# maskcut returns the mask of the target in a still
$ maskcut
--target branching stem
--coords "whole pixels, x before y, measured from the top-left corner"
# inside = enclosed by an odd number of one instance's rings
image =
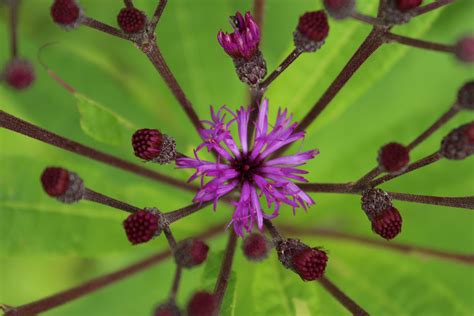
[[[222,303],[227,287],[229,280],[232,267],[233,260],[236,248],[237,240],[237,236],[233,230],[230,230],[229,237],[224,256],[218,278],[215,287],[214,292],[216,303],[215,311],[215,315],[219,315]]]
[[[121,38],[127,40],[131,40],[131,37],[123,32],[121,30],[104,23],[87,16],[82,19],[82,24],[94,29],[95,29],[113,36]]]
[[[86,188],[85,190],[84,199],[87,200],[105,205],[121,210],[132,213],[139,211],[141,209],[121,201],[112,198],[102,194]]]
[[[150,28],[153,32],[155,30],[158,23],[162,15],[167,3],[167,0],[160,0],[156,8],[152,19],[151,20],[150,24]]]
[[[271,83],[286,69],[302,54],[302,51],[295,48],[284,60],[265,80],[261,83],[260,82],[259,89],[262,90],[266,90]]]
[[[385,39],[388,43],[393,42],[397,42],[401,44],[427,50],[430,50],[440,52],[455,53],[455,45],[449,45],[416,39],[388,32],[383,35]]]

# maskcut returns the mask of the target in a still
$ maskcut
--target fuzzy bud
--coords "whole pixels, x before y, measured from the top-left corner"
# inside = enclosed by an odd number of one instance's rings
[[[457,41],[455,48],[455,53],[457,58],[461,61],[469,63],[474,63],[474,35],[471,35],[463,37]]]
[[[440,153],[446,158],[452,160],[461,160],[466,158],[470,156],[474,153],[474,121],[467,124],[465,124],[453,130],[446,136],[444,138],[441,145]]]
[[[337,19],[344,19],[350,16],[354,12],[355,8],[355,0],[324,0],[324,6],[327,11],[332,18]]]
[[[127,7],[122,9],[121,9],[117,17],[118,24],[122,31],[129,34],[137,33],[144,30],[147,20],[146,15],[141,11],[133,7]]]
[[[175,253],[175,257],[176,263],[180,266],[187,268],[191,268],[201,264],[206,260],[209,248],[207,244],[198,239],[190,238],[179,242],[176,246]]]
[[[10,61],[5,67],[0,77],[3,77],[8,85],[12,88],[18,90],[22,90],[27,88],[31,86],[35,79],[35,72],[32,64],[28,61],[24,59],[19,59],[15,58]]]
[[[214,295],[208,292],[203,291],[199,291],[194,294],[188,303],[187,310],[189,316],[214,316],[214,311],[216,307],[216,300]]]
[[[153,129],[140,129],[135,132],[132,137],[132,145],[136,156],[147,161],[152,161],[161,164],[167,164],[176,159],[176,143],[174,139],[165,134],[162,134],[159,130]]]
[[[248,60],[244,58],[234,58],[234,63],[237,75],[241,81],[252,87],[256,87],[263,79],[267,73],[267,69],[265,60],[261,52],[257,52]]]
[[[313,52],[320,48],[323,44],[329,32],[329,26],[325,12],[321,10],[319,11],[307,12],[300,17],[298,25],[296,30],[293,35],[294,35],[294,43],[296,48],[304,52]]]
[[[325,251],[319,248],[312,248],[296,239],[287,239],[277,243],[277,251],[279,259],[285,267],[292,270],[300,276],[304,281],[311,281],[320,278],[324,273],[327,263],[328,257]]]
[[[145,243],[155,237],[160,235],[163,227],[167,223],[163,223],[163,217],[157,208],[147,208],[136,212],[129,215],[123,223],[124,228],[129,241],[133,244]]]
[[[407,166],[409,162],[409,150],[404,146],[398,143],[390,143],[385,145],[379,150],[378,157],[379,166],[385,171],[390,173],[395,174],[402,172]]]
[[[384,191],[380,189],[376,188],[370,188],[372,189],[365,190],[362,194],[362,208],[365,212],[370,220],[372,221],[375,216],[379,214],[382,210],[386,209],[392,206],[391,197]]]
[[[391,206],[383,210],[376,215],[372,220],[372,230],[385,239],[389,240],[394,238],[401,232],[402,224],[402,218],[398,210],[395,207]]]
[[[53,21],[59,25],[67,29],[77,28],[81,23],[81,19],[83,18],[83,13],[81,8],[78,4],[76,0],[55,0],[51,7],[50,11]]]
[[[75,173],[59,167],[48,167],[43,172],[41,176],[41,181],[44,191],[50,196],[55,198],[59,201],[69,204],[78,202],[83,198],[85,191],[83,180]]]
[[[457,103],[461,108],[470,110],[474,110],[474,81],[469,81],[460,88],[458,92],[457,99]]]
[[[264,235],[258,233],[254,233],[247,236],[244,240],[242,244],[242,249],[244,254],[246,258],[252,261],[260,261],[267,258],[269,251],[271,247],[269,242]]]
[[[386,0],[386,6],[384,12],[382,12],[382,17],[385,22],[390,25],[394,25],[408,23],[414,15],[415,13],[414,9],[421,5],[422,0]]]
[[[170,300],[157,306],[153,314],[155,316],[181,316],[182,314],[179,308],[174,301]]]

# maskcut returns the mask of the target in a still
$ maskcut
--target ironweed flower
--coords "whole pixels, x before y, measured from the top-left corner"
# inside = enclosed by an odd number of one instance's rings
[[[317,149],[277,158],[269,157],[279,149],[304,137],[304,132],[296,132],[297,123],[292,123],[292,116],[285,110],[279,110],[273,129],[269,130],[268,117],[268,101],[266,98],[260,105],[256,125],[255,140],[253,144],[248,142],[248,130],[250,111],[242,107],[235,113],[226,107],[221,107],[217,113],[211,107],[211,121],[202,121],[208,128],[199,130],[204,142],[195,149],[195,158],[177,158],[176,163],[179,168],[193,168],[197,171],[190,177],[189,182],[201,177],[202,187],[194,198],[194,202],[214,201],[214,207],[220,198],[236,189],[240,190],[240,200],[232,202],[235,207],[232,222],[235,232],[243,238],[245,230],[250,233],[255,222],[261,231],[263,227],[263,220],[277,217],[282,203],[291,206],[294,212],[299,207],[306,209],[310,205],[315,204],[312,198],[299,188],[293,181],[307,182],[302,175],[308,173],[297,168],[318,154]],[[217,153],[217,161],[213,162],[202,160],[198,157],[198,151],[205,147],[210,151]],[[240,149],[230,132],[230,128],[236,121],[240,143]],[[270,214],[265,213],[260,204],[260,197],[265,197],[269,209],[274,211]],[[232,117],[229,121],[225,121],[228,114]],[[205,177],[213,178],[206,183]]]
[[[228,55],[234,58],[241,58],[250,59],[258,50],[261,37],[260,34],[260,30],[257,24],[254,20],[249,12],[245,12],[245,17],[238,11],[235,16],[231,16],[229,20],[234,30],[235,31],[229,34],[222,31],[218,31],[218,41]]]

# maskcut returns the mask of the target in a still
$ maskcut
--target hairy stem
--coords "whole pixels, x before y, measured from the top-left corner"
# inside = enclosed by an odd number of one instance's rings
[[[14,308],[12,308],[6,312],[5,316],[26,316],[44,312],[67,303],[71,301],[90,294],[100,289],[148,268],[171,256],[171,251],[167,250],[139,261],[123,269],[95,278],[77,286],[68,289],[31,303]],[[220,224],[212,227],[195,237],[197,238],[204,239],[213,237],[223,232],[222,228],[224,224]]]
[[[348,62],[320,98],[306,115],[298,126],[297,131],[302,131],[309,127],[311,124],[323,111],[338,93],[352,77],[355,73],[364,63],[383,43],[383,34],[381,30],[374,28],[366,38]],[[280,156],[288,149],[290,145],[288,145],[275,152],[273,156]]]
[[[372,187],[375,187],[386,182],[415,170],[433,163],[439,160],[444,157],[438,152],[436,152],[415,162],[409,165],[406,169],[406,170],[399,174],[394,175],[390,174],[384,176],[371,181],[369,185]]]
[[[435,205],[462,208],[470,209],[474,209],[474,196],[460,197],[442,197],[432,196],[418,195],[405,193],[391,192],[386,192],[394,199],[405,201],[414,202],[418,203]]]
[[[456,105],[454,105],[446,112],[435,122],[427,129],[415,139],[407,146],[407,148],[410,152],[412,150],[421,143],[425,140],[436,131],[445,124],[459,112],[459,107]]]
[[[272,237],[272,241],[274,245],[276,245],[281,241],[284,239],[283,235],[279,232],[270,220],[265,219],[264,222],[264,224],[268,231]]]
[[[178,265],[176,265],[176,270],[174,278],[172,287],[170,292],[169,299],[175,302],[179,286],[181,279],[182,271],[182,267]]]
[[[295,48],[273,72],[259,85],[259,89],[264,90],[288,67],[302,54],[302,51]]]
[[[370,314],[366,311],[359,305],[349,297],[341,290],[331,281],[326,277],[324,276],[320,278],[319,283],[340,303],[350,312],[354,315],[359,316],[367,316]]]
[[[408,37],[387,32],[384,35],[385,40],[389,43],[392,42],[396,42],[405,45],[413,47],[422,49],[435,51],[440,52],[454,53],[455,49],[455,45],[449,45],[443,44],[427,41],[411,38]]]
[[[208,202],[202,203],[195,203],[180,209],[170,212],[164,214],[166,218],[170,224],[180,219],[188,216],[206,207],[211,204],[212,204],[212,200]]]
[[[215,309],[215,314],[219,316],[222,303],[229,280],[232,267],[233,260],[236,248],[237,240],[237,236],[232,229],[229,234],[229,237],[224,256],[221,267],[215,287],[214,292],[216,302]]]
[[[85,25],[91,28],[95,29],[113,36],[121,38],[127,40],[131,40],[130,36],[121,31],[121,30],[104,23],[94,19],[90,17],[85,16],[81,21],[83,25]]]
[[[378,18],[367,15],[357,11],[354,11],[351,15],[351,17],[362,22],[363,22],[367,24],[374,25],[380,26],[378,25],[383,25],[383,22],[378,19]]]
[[[0,127],[2,127],[18,133],[57,147],[103,163],[107,165],[163,183],[165,183],[177,188],[188,191],[195,192],[197,188],[170,177],[134,164],[111,155],[94,149],[63,137],[41,128],[0,110]]]
[[[132,213],[136,212],[141,210],[141,209],[118,200],[112,198],[102,194],[86,188],[85,190],[84,199],[87,200],[105,205],[121,210]]]
[[[11,4],[10,22],[11,42],[11,57],[15,59],[18,55],[18,39],[17,35],[18,27],[18,9],[20,4],[20,0],[13,0]]]
[[[454,3],[455,0],[438,0],[434,2],[433,2],[415,9],[415,16],[418,16],[432,11],[437,9],[441,7],[449,4]]]
[[[353,242],[370,246],[374,246],[388,250],[409,254],[416,253],[446,260],[455,261],[471,265],[474,265],[474,254],[468,254],[454,253],[441,250],[432,249],[414,245],[403,244],[392,241],[388,242],[380,239],[374,239],[363,236],[352,234],[330,229],[316,228],[306,228],[290,226],[283,226],[282,230],[290,234],[311,236],[314,235]]]
[[[150,28],[151,30],[155,30],[158,23],[162,15],[167,3],[167,0],[160,0],[154,12],[153,18],[151,20],[150,24]]]
[[[264,14],[265,6],[265,0],[254,0],[253,11],[253,16],[256,22],[260,29],[260,33],[262,33],[263,27]]]
[[[155,43],[150,50],[145,52],[147,56],[152,63],[160,74],[167,85],[175,97],[176,98],[196,129],[196,130],[204,128],[203,127],[191,103],[187,98],[184,92],[169,68],[166,62],[163,57],[159,48]]]
[[[382,173],[382,169],[381,168],[377,166],[368,172],[363,176],[355,183],[353,187],[356,192],[365,186],[371,181]]]

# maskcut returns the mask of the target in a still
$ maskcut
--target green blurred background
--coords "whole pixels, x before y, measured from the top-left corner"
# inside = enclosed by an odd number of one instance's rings
[[[72,206],[59,204],[43,194],[38,177],[47,165],[60,165],[79,173],[90,188],[138,206],[157,206],[165,212],[191,203],[191,194],[121,171],[2,129],[0,137],[0,304],[20,305],[43,297],[123,266],[166,248],[165,239],[159,238],[145,245],[130,247],[121,226],[125,213],[85,201]],[[49,12],[50,0],[24,0],[20,12],[20,53],[36,64],[37,80],[32,89],[19,93],[0,85],[0,108],[56,133],[137,163],[129,143],[130,134],[138,127],[157,127],[176,138],[180,151],[190,154],[199,141],[186,116],[148,60],[131,44],[84,27],[66,33],[51,22]],[[381,145],[390,141],[408,143],[443,113],[453,102],[458,88],[468,79],[473,79],[473,68],[459,63],[447,54],[417,50],[390,44],[382,47],[360,70],[308,131],[302,149],[317,147],[322,153],[307,165],[310,182],[333,182],[353,181],[375,166],[376,152]],[[471,266],[413,254],[404,254],[330,238],[304,237],[305,242],[326,247],[331,255],[326,274],[373,315],[474,315],[474,272]],[[170,0],[157,30],[158,42],[168,63],[201,117],[207,117],[209,105],[236,107],[246,104],[247,92],[235,75],[232,63],[217,43],[216,34],[219,29],[229,30],[227,18],[237,10],[246,11],[252,9],[252,0]],[[316,283],[305,283],[281,266],[274,255],[260,264],[247,262],[238,251],[235,263],[235,295],[226,313],[237,315],[342,315],[349,314]],[[330,21],[331,30],[325,46],[315,54],[304,54],[268,90],[272,118],[278,106],[288,107],[299,121],[337,74],[371,28],[355,21]],[[174,271],[173,263],[169,260],[138,274],[45,314],[52,315],[149,315],[155,305],[167,297]],[[395,201],[404,219],[403,233],[394,241],[455,252],[474,253],[474,223],[471,211]],[[312,194],[317,204],[306,213],[299,211],[295,217],[286,208],[274,222],[308,227],[329,228],[376,238],[359,205],[359,197],[350,195]],[[388,190],[429,195],[452,196],[473,195],[474,164],[472,158],[461,162],[441,161],[382,186]],[[270,71],[292,50],[292,34],[300,14],[323,7],[318,0],[267,0],[262,49]],[[474,31],[474,0],[459,0],[446,8],[423,16],[409,24],[395,29],[396,33],[451,44],[461,35]],[[94,134],[80,126],[91,124],[77,109],[96,109],[90,103],[78,108],[76,99],[51,79],[40,65],[37,56],[40,47],[51,42],[57,43],[42,50],[42,60],[61,77],[84,95],[128,121],[128,128],[121,125],[111,139],[108,126],[98,125]],[[179,239],[201,232],[210,225],[230,219],[231,209],[221,205],[215,213],[209,208],[175,224],[173,230]],[[115,18],[122,5],[120,0],[81,0],[85,13],[97,19],[116,26]],[[437,150],[442,137],[454,127],[472,119],[472,113],[461,113],[412,153],[413,161]],[[204,266],[185,272],[178,300],[184,306],[193,290],[210,286],[208,276],[203,276]],[[0,62],[7,62],[9,54],[6,6],[0,6]],[[185,180],[191,173],[169,166],[146,166]],[[210,242],[212,258],[224,248],[226,239],[223,235]],[[134,0],[137,7],[151,14],[157,1]],[[373,13],[378,1],[359,1],[361,11]]]

